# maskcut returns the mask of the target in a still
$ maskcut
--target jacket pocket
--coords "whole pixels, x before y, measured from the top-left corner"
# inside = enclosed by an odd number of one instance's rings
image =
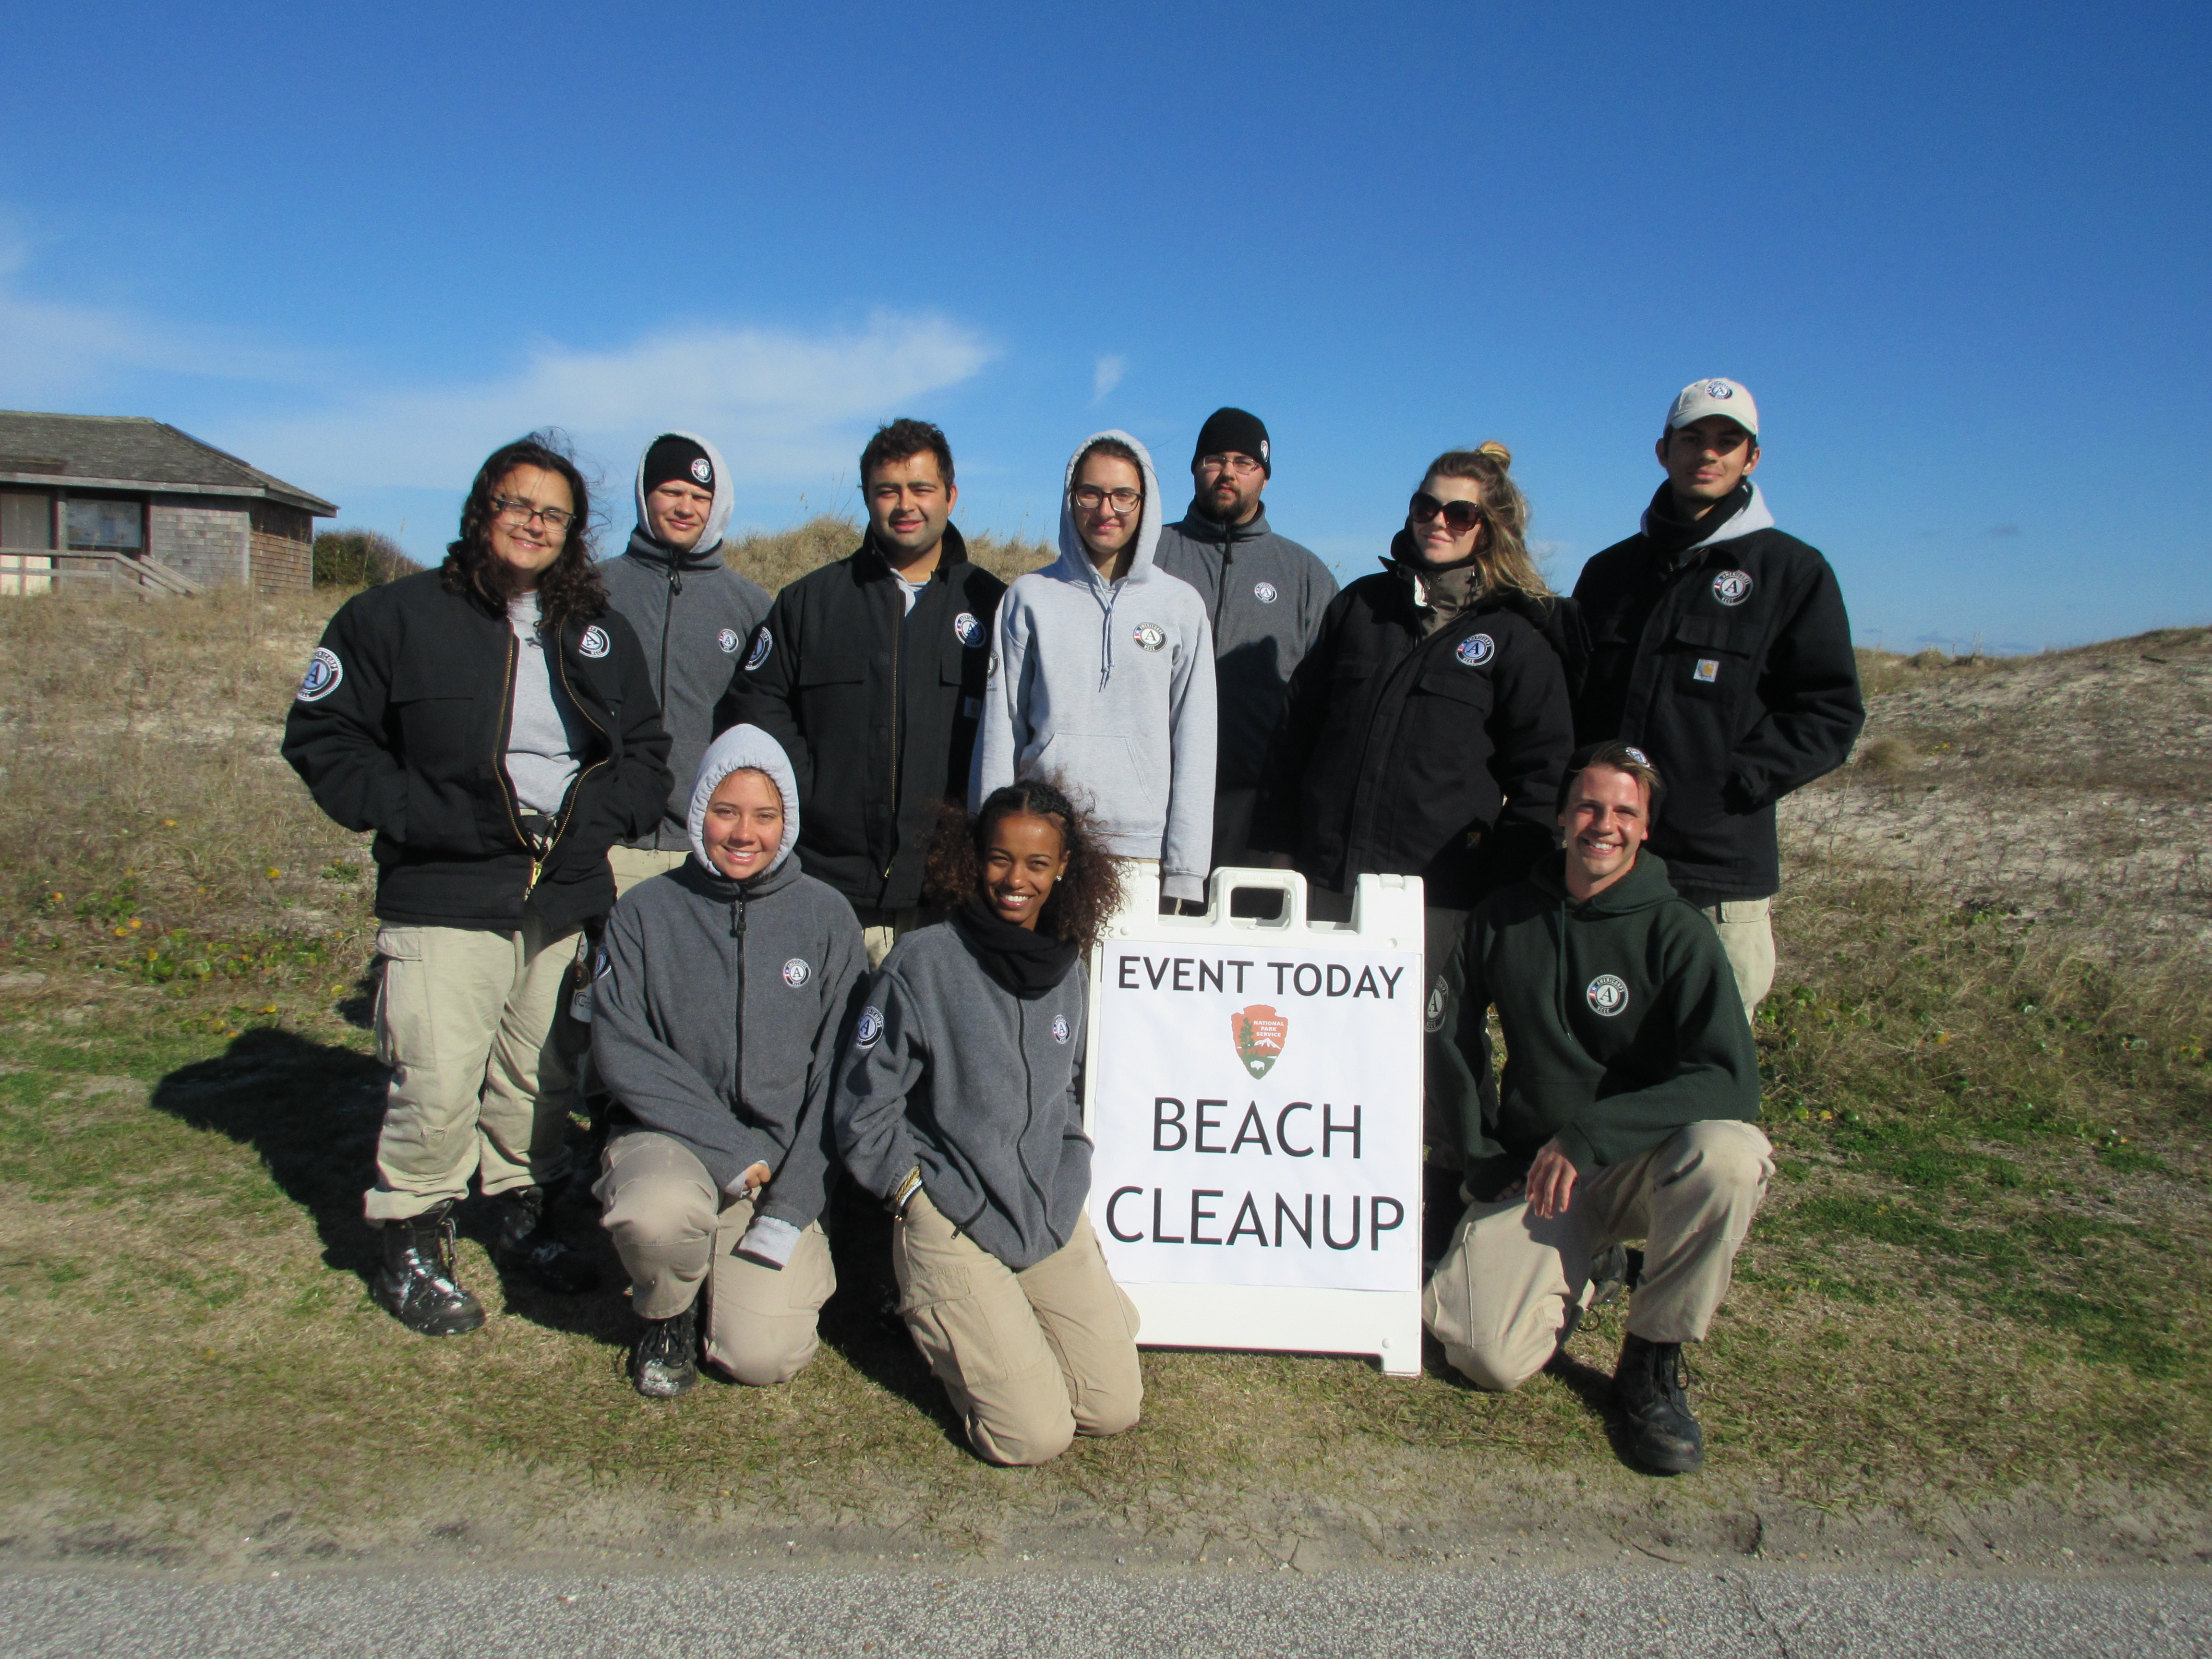
[[[1054,779],[1062,788],[1085,796],[1109,836],[1154,831],[1164,823],[1167,789],[1134,738],[1118,733],[1090,733],[1056,731],[1022,773]]]
[[[1738,700],[1750,680],[1753,644],[1742,631],[1723,619],[1692,617],[1677,623],[1667,672],[1675,692],[1691,701],[1725,704]]]

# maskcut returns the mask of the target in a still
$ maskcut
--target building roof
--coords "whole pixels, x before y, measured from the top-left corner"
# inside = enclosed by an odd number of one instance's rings
[[[323,518],[337,514],[337,505],[276,477],[167,423],[142,416],[103,416],[0,410],[0,483],[173,492],[266,498]]]

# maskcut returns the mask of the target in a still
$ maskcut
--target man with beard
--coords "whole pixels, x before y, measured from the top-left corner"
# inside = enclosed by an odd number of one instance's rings
[[[1216,659],[1218,728],[1212,863],[1216,867],[1249,866],[1255,861],[1249,845],[1253,811],[1270,738],[1282,714],[1291,675],[1316,638],[1323,613],[1339,588],[1316,554],[1271,530],[1261,498],[1272,475],[1271,443],[1263,422],[1243,410],[1224,406],[1209,417],[1200,433],[1191,464],[1194,496],[1183,520],[1164,527],[1155,558],[1158,567],[1192,585],[1203,598],[1212,629]]]
[[[1780,799],[1844,763],[1864,719],[1847,616],[1834,573],[1818,550],[1779,530],[1752,475],[1759,463],[1759,414],[1750,392],[1735,381],[1712,378],[1686,386],[1673,403],[1655,452],[1668,476],[1644,514],[1642,532],[1589,560],[1574,590],[1591,638],[1591,663],[1576,707],[1577,742],[1619,739],[1648,751],[1670,776],[1668,811],[1650,834],[1676,890],[1716,925],[1748,1013],[1771,988],[1776,966],[1769,907],[1779,886],[1776,809]]]

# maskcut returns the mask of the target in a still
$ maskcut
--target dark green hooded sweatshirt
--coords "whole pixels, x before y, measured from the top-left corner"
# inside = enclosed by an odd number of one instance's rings
[[[1757,1051],[1724,951],[1709,920],[1675,894],[1662,860],[1644,849],[1626,877],[1586,902],[1575,902],[1565,888],[1563,852],[1540,860],[1528,878],[1492,893],[1472,915],[1454,967],[1459,987],[1455,1042],[1470,1073],[1466,1091],[1468,1146],[1487,1175],[1510,1179],[1554,1136],[1580,1173],[1632,1160],[1693,1121],[1759,1118]],[[1501,1092],[1492,1084],[1485,1015],[1495,1005],[1507,1050]]]

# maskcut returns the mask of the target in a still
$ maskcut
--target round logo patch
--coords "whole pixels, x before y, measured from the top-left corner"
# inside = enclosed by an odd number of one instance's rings
[[[1050,1030],[1054,1042],[1064,1045],[1070,1040],[1070,1024],[1064,1015],[1056,1015],[1051,1023]]]
[[[953,629],[957,637],[963,647],[973,648],[982,644],[983,629],[979,619],[970,612],[962,611],[953,620]]]
[[[1278,590],[1273,584],[1263,580],[1255,583],[1253,591],[1255,596],[1261,604],[1271,605],[1276,602],[1279,597]]]
[[[787,961],[782,966],[781,975],[787,986],[796,988],[805,986],[811,977],[811,967],[805,960],[794,957]]]
[[[604,659],[611,651],[611,638],[602,628],[595,623],[586,629],[580,637],[577,647],[580,654],[589,659]]]
[[[1753,586],[1753,580],[1749,573],[1739,569],[1724,571],[1715,577],[1712,585],[1714,598],[1723,605],[1732,607],[1741,605],[1749,597]]]
[[[1629,1002],[1629,991],[1624,981],[1617,975],[1606,973],[1592,980],[1586,988],[1586,1000],[1593,1012],[1606,1018],[1616,1017],[1625,1011]]]
[[[690,472],[694,480],[702,486],[711,487],[713,475],[711,464],[705,456],[694,458],[690,465]]]
[[[1488,662],[1495,653],[1495,643],[1492,636],[1486,634],[1476,634],[1461,641],[1455,648],[1455,655],[1462,665],[1471,667],[1478,667]]]
[[[757,670],[768,659],[771,653],[773,642],[770,630],[764,624],[756,635],[744,665],[748,672]]]
[[[740,637],[735,629],[725,627],[716,635],[716,642],[720,651],[726,654],[735,654],[741,642]]]
[[[1724,400],[1733,398],[1735,388],[1729,383],[1721,380],[1707,382],[1703,389],[1707,397],[1718,400]]]
[[[880,1038],[884,1028],[884,1018],[880,1010],[872,1006],[865,1007],[855,1028],[854,1037],[856,1047],[862,1049],[871,1048]]]
[[[336,689],[343,679],[343,665],[336,653],[327,647],[319,647],[313,653],[295,698],[301,702],[312,702],[322,699]]]
[[[1132,633],[1134,642],[1141,648],[1149,652],[1158,652],[1164,647],[1167,637],[1164,630],[1157,624],[1148,623],[1138,624]]]

